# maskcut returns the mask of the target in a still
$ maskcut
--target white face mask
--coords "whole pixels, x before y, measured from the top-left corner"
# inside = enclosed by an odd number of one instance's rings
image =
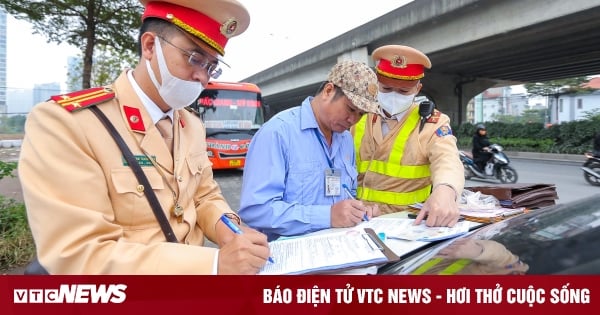
[[[151,80],[162,98],[169,106],[175,110],[181,109],[193,103],[204,89],[203,85],[199,82],[183,80],[173,76],[169,71],[161,48],[159,38],[155,37],[155,42],[156,52],[158,60],[159,72],[162,80],[162,84],[159,84],[154,73],[153,72],[149,60],[146,59],[146,66]]]
[[[386,112],[392,116],[405,111],[411,106],[416,95],[416,94],[405,95],[395,92],[391,92],[385,93],[379,92],[377,97],[379,102],[381,106]]]

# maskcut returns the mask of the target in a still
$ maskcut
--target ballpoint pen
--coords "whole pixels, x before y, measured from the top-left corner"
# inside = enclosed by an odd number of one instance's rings
[[[412,219],[416,219],[418,215],[417,213],[408,213],[408,218]],[[459,216],[458,222],[464,221],[466,219],[462,216]],[[428,216],[429,215],[425,215],[425,217],[421,220],[426,221],[428,217]]]
[[[342,184],[342,186],[344,190],[349,197],[350,198],[354,200],[356,200],[356,198],[354,197],[346,184]],[[369,221],[366,211],[363,215],[363,220],[365,221]]]
[[[228,228],[236,234],[243,234],[243,231],[224,214],[223,214],[220,219]],[[268,260],[270,263],[274,263],[274,261],[272,257],[269,257]]]

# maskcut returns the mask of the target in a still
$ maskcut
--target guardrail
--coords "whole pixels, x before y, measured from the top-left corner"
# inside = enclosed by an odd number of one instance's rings
[[[17,148],[21,147],[22,141],[21,139],[16,139],[14,140],[0,140],[0,148]]]

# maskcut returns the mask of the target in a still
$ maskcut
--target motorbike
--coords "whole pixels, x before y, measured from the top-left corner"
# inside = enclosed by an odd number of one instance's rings
[[[594,186],[600,186],[600,157],[595,157],[591,152],[587,152],[583,155],[587,158],[581,168],[583,170],[583,174],[586,181],[590,184]]]
[[[489,151],[492,155],[485,168],[485,170],[480,170],[478,166],[476,165],[470,152],[463,151],[459,151],[460,159],[463,165],[465,179],[477,178],[498,180],[502,183],[516,183],[518,179],[518,175],[515,169],[508,165],[510,161],[507,155],[503,151],[503,147],[497,144],[493,144],[489,146]]]

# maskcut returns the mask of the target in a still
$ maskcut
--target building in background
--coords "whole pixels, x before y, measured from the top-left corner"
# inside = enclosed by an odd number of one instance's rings
[[[578,120],[585,119],[588,114],[600,113],[600,77],[594,77],[583,86],[593,89],[590,91],[559,95],[557,98],[550,96],[528,96],[526,92],[513,93],[514,87],[510,86],[491,88],[476,96],[467,104],[466,121],[472,123],[497,121],[499,117],[505,115],[518,117],[523,115],[528,110],[542,111],[544,115],[544,122],[547,124],[555,124]]]
[[[583,93],[566,94],[558,96],[558,99],[551,98],[549,100],[552,116],[552,123],[562,123],[577,120],[585,119],[587,114],[592,113],[600,113],[600,88],[589,92]],[[558,101],[558,106],[556,106],[556,101]]]
[[[8,36],[12,36],[9,27],[18,27],[12,24],[15,19],[0,8],[0,118],[8,116],[28,114],[34,105],[41,101],[47,100],[50,96],[62,93],[61,82],[40,83],[35,81],[40,79],[32,75],[27,85],[15,85],[9,82],[10,76],[8,66],[11,62],[10,58],[15,58],[15,55],[9,55],[9,46],[15,38],[8,38]],[[37,53],[39,59],[44,59],[44,51],[42,50]],[[55,80],[52,78],[48,80],[44,79],[46,82]],[[60,76],[56,76],[56,80],[60,80]],[[42,71],[48,72],[45,68]],[[57,61],[52,59],[50,62]],[[13,64],[16,61],[12,60]]]
[[[69,56],[67,60],[67,68],[68,72],[67,81],[67,91],[77,91],[82,89],[82,70],[81,66],[82,62],[82,58],[74,56]]]
[[[51,83],[37,84],[34,85],[33,94],[33,103],[36,104],[48,100],[51,96],[56,95],[61,93],[60,83],[56,82]]]
[[[497,87],[488,89],[474,97],[467,105],[467,122],[474,123],[496,121],[503,116],[513,116],[517,117],[523,115],[528,110],[541,110],[546,111],[546,101],[544,97],[528,96],[526,92],[514,92],[518,86],[506,86],[504,87]]]

